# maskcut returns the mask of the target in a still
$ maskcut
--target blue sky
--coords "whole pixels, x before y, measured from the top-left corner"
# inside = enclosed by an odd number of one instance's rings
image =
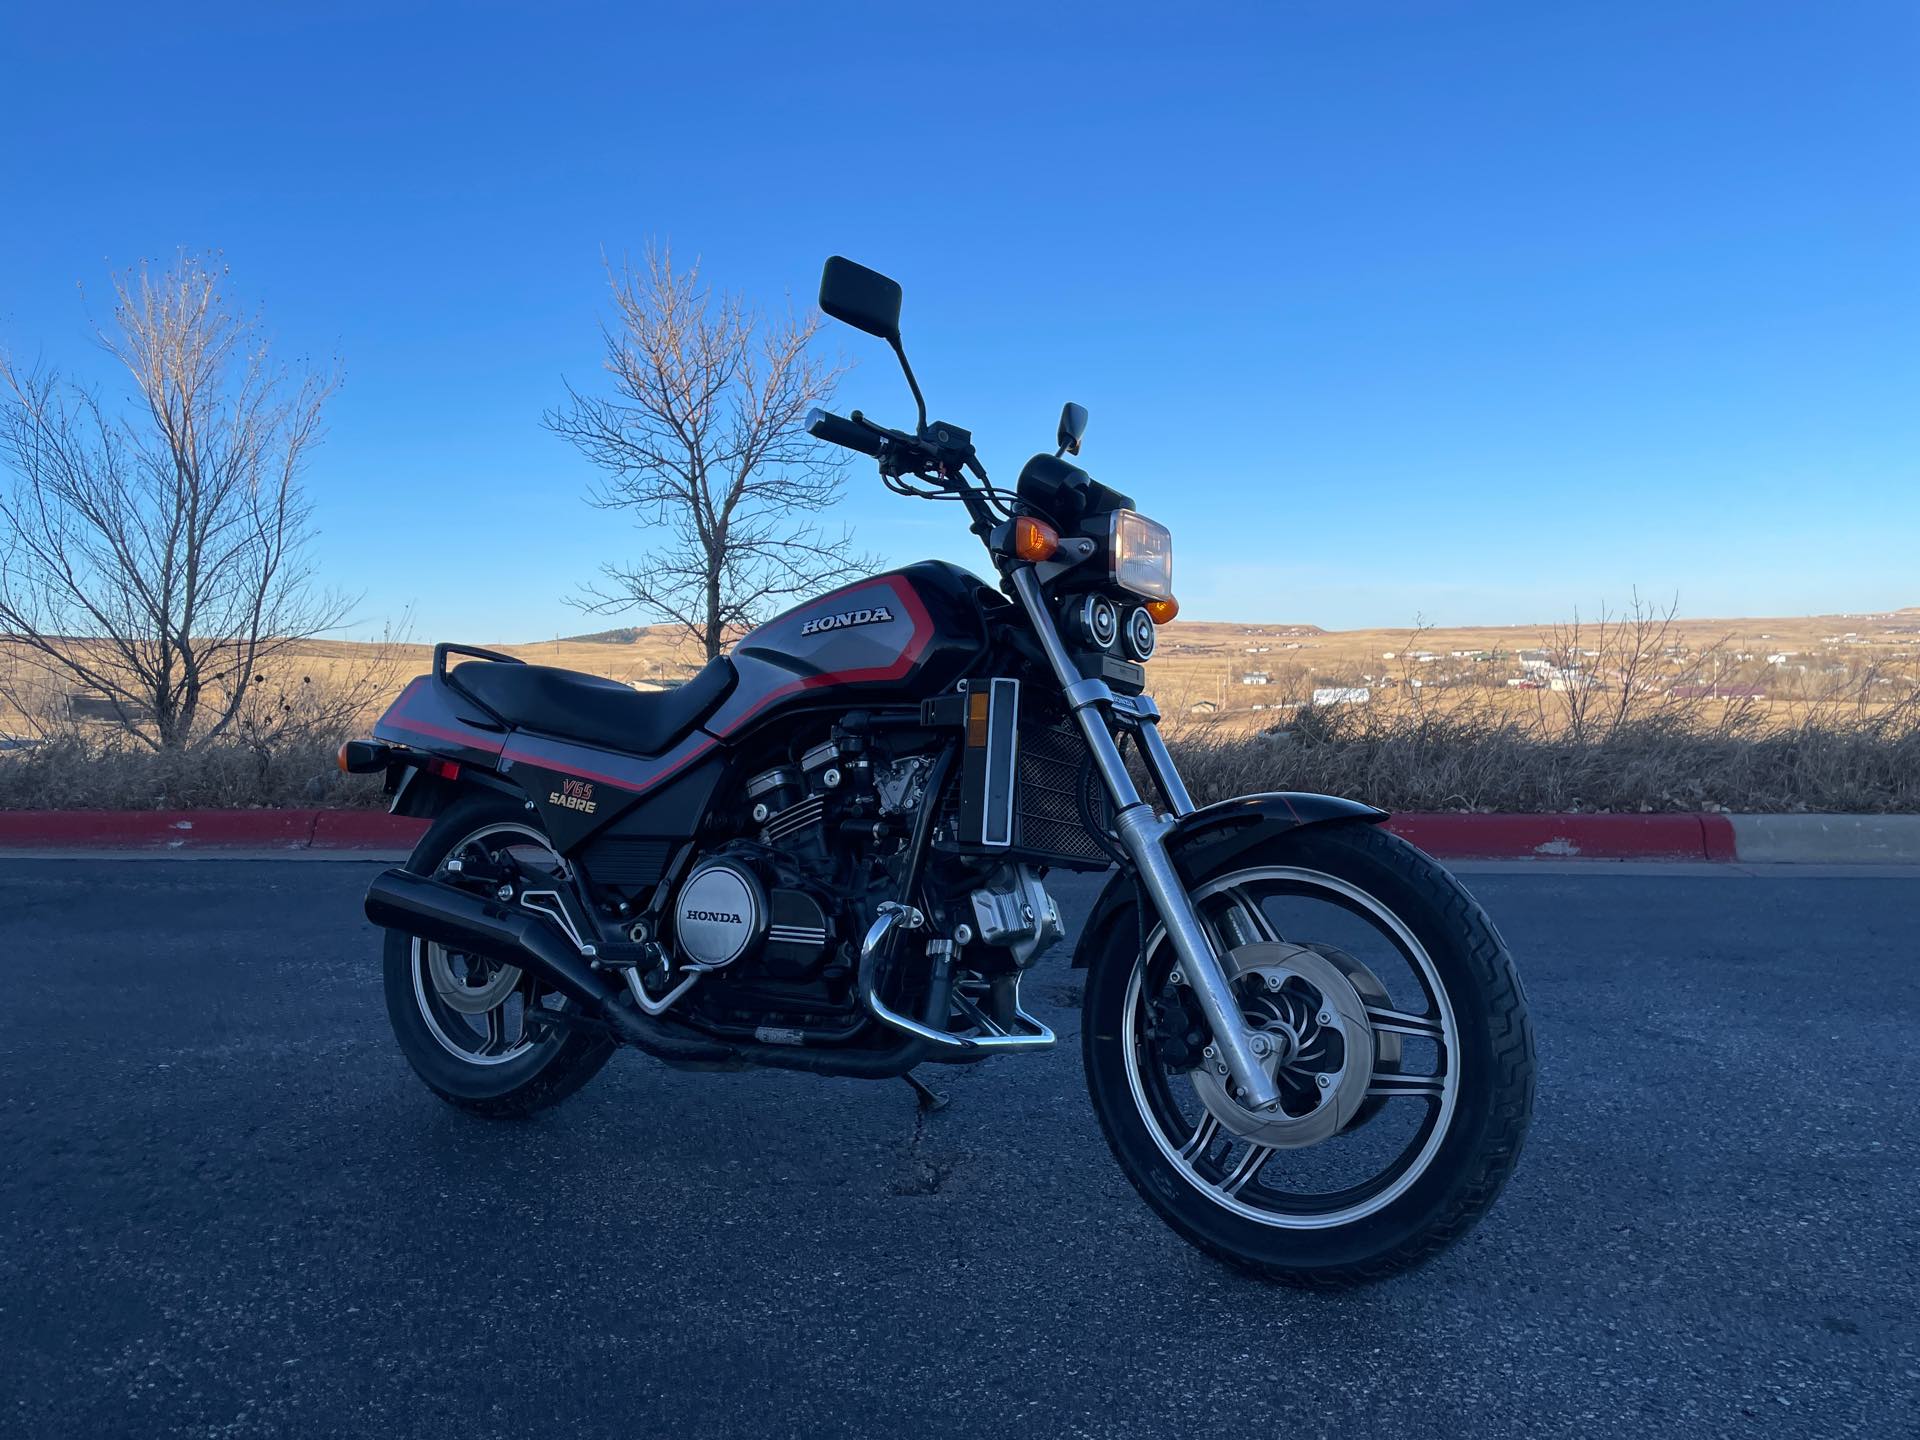
[[[0,18],[0,344],[97,375],[79,281],[97,298],[109,267],[188,248],[221,250],[286,353],[340,354],[348,375],[311,473],[326,578],[363,595],[362,629],[413,603],[419,638],[533,639],[590,628],[564,597],[643,538],[580,501],[593,472],[538,422],[563,382],[597,385],[600,257],[666,238],[721,282],[770,303],[811,300],[823,256],[846,252],[904,281],[908,343],[936,414],[973,428],[995,476],[1010,481],[1070,397],[1093,412],[1084,464],[1175,530],[1177,587],[1188,617],[1373,625],[1528,622],[1642,590],[1705,616],[1920,605],[1920,13],[1908,2],[1431,3],[1296,0],[1255,6],[408,5],[9,6]],[[931,554],[977,563],[953,510],[893,498],[857,468],[842,511],[864,543],[899,564]],[[857,362],[839,406],[904,419],[909,402],[882,346],[844,329],[830,341]]]

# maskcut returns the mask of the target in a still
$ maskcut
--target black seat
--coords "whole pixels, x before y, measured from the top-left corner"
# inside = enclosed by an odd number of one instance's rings
[[[647,693],[599,676],[544,666],[470,660],[451,673],[454,681],[489,709],[518,727],[633,754],[657,755],[687,735],[722,702],[735,685],[736,675],[729,659],[718,656],[680,687]]]

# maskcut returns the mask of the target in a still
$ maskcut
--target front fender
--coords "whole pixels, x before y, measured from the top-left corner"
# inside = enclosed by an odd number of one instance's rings
[[[1169,854],[1181,876],[1190,886],[1202,874],[1210,873],[1236,858],[1240,852],[1276,834],[1322,824],[1349,822],[1380,824],[1389,818],[1389,813],[1349,799],[1301,792],[1268,792],[1237,797],[1198,809],[1177,820],[1167,837]],[[1071,962],[1073,968],[1087,968],[1093,950],[1115,912],[1133,903],[1138,892],[1129,873],[1121,869],[1111,876],[1083,927]]]

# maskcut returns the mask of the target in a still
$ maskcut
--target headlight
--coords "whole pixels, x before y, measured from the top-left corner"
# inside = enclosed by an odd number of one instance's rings
[[[1121,509],[1112,514],[1109,550],[1112,581],[1122,589],[1145,598],[1171,598],[1171,536],[1167,528],[1134,511]]]

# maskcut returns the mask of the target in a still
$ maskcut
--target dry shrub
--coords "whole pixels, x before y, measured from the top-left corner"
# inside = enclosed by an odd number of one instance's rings
[[[154,751],[107,727],[75,727],[71,732],[28,750],[0,754],[0,809],[168,809],[354,807],[382,804],[380,777],[348,776],[337,771],[335,757],[339,741],[311,737],[264,753],[236,741],[217,740],[195,751]]]
[[[1345,795],[1396,810],[1569,811],[1920,812],[1920,691],[1919,687],[1896,702],[1871,706],[1834,701],[1810,703],[1785,720],[1736,703],[1668,699],[1576,731],[1547,713],[1505,710],[1481,695],[1417,706],[1345,706],[1301,709],[1283,728],[1247,738],[1201,727],[1176,736],[1171,745],[1190,789],[1201,803],[1251,791],[1289,789]]]
[[[24,719],[36,740],[30,747],[0,753],[0,809],[162,809],[371,806],[382,802],[380,778],[340,774],[335,759],[341,741],[362,733],[395,687],[389,653],[377,647],[360,666],[329,679],[304,673],[296,662],[259,672],[226,731],[193,749],[156,750],[121,725],[75,719],[54,697]]]

